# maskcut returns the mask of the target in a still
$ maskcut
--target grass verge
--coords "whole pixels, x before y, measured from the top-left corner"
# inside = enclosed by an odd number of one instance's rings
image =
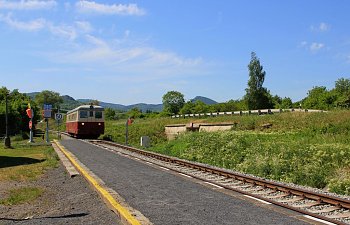
[[[0,204],[9,205],[13,205],[31,201],[35,199],[42,194],[44,190],[39,187],[30,187],[30,182],[36,180],[45,173],[48,169],[53,168],[58,166],[58,158],[51,145],[47,145],[41,138],[34,138],[35,143],[28,143],[28,140],[23,140],[20,135],[13,137],[11,137],[12,145],[12,149],[5,149],[3,145],[0,146],[0,183],[2,182],[5,184],[10,181],[11,183],[15,182],[20,183],[23,188],[15,189],[10,189],[6,188],[6,185],[0,185],[0,188],[8,193],[8,197],[5,199],[0,199]]]
[[[33,187],[23,187],[25,188],[14,189],[9,191],[9,195],[6,199],[0,200],[0,204],[12,206],[11,205],[23,204],[21,203],[29,202],[36,199],[37,198],[43,193],[43,190],[41,188]]]

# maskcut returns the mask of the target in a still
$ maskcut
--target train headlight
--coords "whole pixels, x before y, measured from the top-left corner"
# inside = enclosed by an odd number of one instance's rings
[[[98,123],[99,127],[101,124],[102,123]]]
[[[82,123],[82,125],[85,125],[85,123]]]

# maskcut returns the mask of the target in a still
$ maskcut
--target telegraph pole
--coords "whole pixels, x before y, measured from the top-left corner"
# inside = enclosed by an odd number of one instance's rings
[[[6,93],[5,96],[5,106],[6,104],[5,109],[6,107],[5,112],[5,119],[6,133],[5,137],[4,142],[6,148],[11,148],[11,143],[8,130],[8,95],[10,94]]]

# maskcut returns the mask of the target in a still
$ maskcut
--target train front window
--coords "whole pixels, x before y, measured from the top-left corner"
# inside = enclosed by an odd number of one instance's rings
[[[102,112],[98,111],[96,111],[95,114],[95,118],[99,118],[98,119],[102,118]]]
[[[88,114],[87,111],[80,111],[80,118],[88,118]]]
[[[89,113],[89,117],[93,117],[93,111],[90,111]]]

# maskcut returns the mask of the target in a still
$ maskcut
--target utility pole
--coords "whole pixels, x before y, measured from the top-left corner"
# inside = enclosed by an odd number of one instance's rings
[[[5,106],[6,104],[5,109],[6,107],[5,112],[5,119],[6,133],[4,141],[5,147],[6,148],[11,148],[11,143],[8,130],[8,95],[10,94],[6,93],[5,96]]]

